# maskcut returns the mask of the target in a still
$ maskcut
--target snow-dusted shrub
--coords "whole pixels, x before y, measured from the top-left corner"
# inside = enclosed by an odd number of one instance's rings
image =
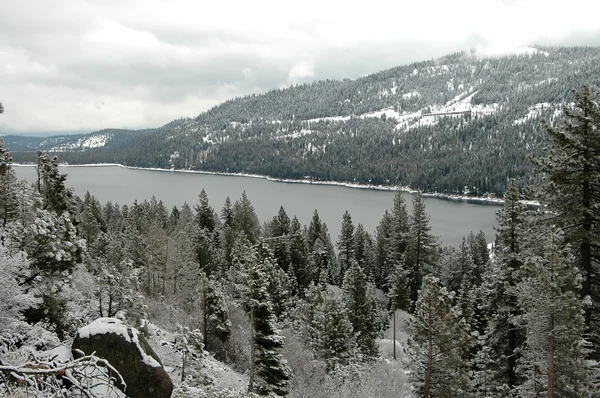
[[[38,361],[17,366],[5,365],[0,365],[0,391],[11,397],[19,396],[36,397],[104,397],[108,398],[125,396],[116,388],[115,383],[125,384],[118,372],[104,359],[90,355],[74,360],[68,360],[64,362],[60,360],[50,361]]]
[[[175,398],[254,398],[265,397],[254,393],[249,393],[242,389],[238,389],[220,388],[212,386],[190,386],[185,383],[182,383],[174,389],[172,397]]]

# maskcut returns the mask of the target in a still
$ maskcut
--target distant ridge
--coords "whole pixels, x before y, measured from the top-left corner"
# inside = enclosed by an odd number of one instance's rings
[[[102,141],[100,132],[67,140],[46,141],[41,149],[61,153],[60,157],[72,164],[105,162],[144,167],[170,168],[267,175],[274,178],[301,179],[307,176],[316,181],[333,181],[378,185],[400,185],[431,192],[481,195],[487,193],[503,194],[507,178],[516,178],[524,184],[533,178],[532,166],[526,157],[538,154],[546,140],[540,121],[544,119],[552,122],[561,116],[563,106],[571,102],[570,91],[586,83],[594,87],[600,86],[600,47],[526,47],[508,55],[491,57],[473,52],[455,53],[436,59],[393,68],[353,80],[327,80],[231,99],[192,118],[177,119],[156,130],[144,133],[115,131]],[[34,150],[33,146],[12,138],[5,145],[13,151]],[[32,155],[15,154],[16,159]]]

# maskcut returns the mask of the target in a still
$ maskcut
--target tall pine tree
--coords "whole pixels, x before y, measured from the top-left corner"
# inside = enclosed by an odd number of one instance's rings
[[[533,160],[539,170],[545,177],[540,188],[540,201],[548,205],[550,222],[564,230],[566,239],[573,248],[579,268],[583,277],[581,293],[581,297],[590,297],[593,305],[586,307],[585,322],[596,350],[595,357],[600,357],[600,296],[600,242],[598,238],[600,231],[598,223],[600,216],[600,109],[598,101],[599,93],[585,85],[579,90],[574,92],[574,106],[567,105],[563,109],[563,118],[556,127],[546,126],[550,141],[543,157]]]
[[[425,211],[425,205],[422,193],[418,192],[413,199],[413,212],[410,218],[409,236],[404,257],[404,268],[407,273],[410,291],[411,305],[413,311],[418,297],[418,293],[425,275],[434,274],[434,270],[437,254],[437,247],[436,238],[431,234],[430,217]]]
[[[517,388],[521,396],[573,397],[590,397],[597,381],[598,371],[586,358],[589,348],[585,339],[584,304],[579,295],[581,284],[581,276],[575,264],[570,247],[563,242],[563,233],[552,226],[548,231],[542,231],[536,235],[538,239],[534,246],[534,253],[526,257],[523,267],[524,277],[517,287],[518,302],[524,311],[520,318],[521,322],[526,328],[526,340],[517,370],[525,382]]]

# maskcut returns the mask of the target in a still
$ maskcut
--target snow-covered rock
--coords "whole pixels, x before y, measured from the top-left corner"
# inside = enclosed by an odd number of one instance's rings
[[[93,353],[97,356],[105,359],[118,370],[127,385],[125,392],[129,397],[170,398],[173,388],[173,384],[169,376],[162,366],[160,359],[142,335],[135,328],[127,327],[121,320],[114,318],[99,318],[90,324],[79,329],[72,345],[74,357],[80,356],[82,351],[86,356]]]

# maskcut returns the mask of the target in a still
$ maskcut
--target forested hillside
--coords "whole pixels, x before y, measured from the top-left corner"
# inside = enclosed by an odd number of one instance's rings
[[[278,178],[303,178],[389,185],[405,185],[426,191],[487,193],[504,194],[507,178],[515,178],[519,187],[531,181],[534,174],[528,155],[537,156],[547,141],[540,124],[543,119],[553,123],[574,100],[570,91],[586,82],[595,87],[600,85],[600,47],[538,47],[520,49],[513,54],[499,57],[486,57],[473,52],[456,53],[437,59],[398,67],[353,80],[315,82],[229,100],[193,118],[176,120],[148,134],[137,134],[118,145],[87,149],[65,152],[60,158],[71,163],[113,162],[142,167],[178,168],[263,174]],[[16,160],[33,160],[32,154],[13,153]],[[7,147],[15,152],[21,148],[7,143]]]

